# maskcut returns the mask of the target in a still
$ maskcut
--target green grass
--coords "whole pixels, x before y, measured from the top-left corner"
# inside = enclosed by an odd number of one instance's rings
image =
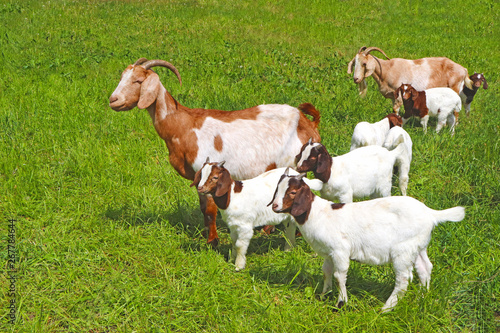
[[[500,332],[500,159],[499,139],[500,5],[495,1],[306,1],[32,1],[1,1],[0,7],[0,232],[3,269],[0,279],[0,331],[73,332],[147,332],[151,331],[214,332],[438,332]],[[165,69],[157,69],[164,86],[185,106],[234,110],[265,103],[312,103],[323,113],[319,131],[331,154],[347,153],[353,128],[358,121],[376,121],[390,111],[391,103],[378,93],[373,79],[368,79],[368,97],[361,99],[347,71],[347,64],[362,45],[381,47],[391,57],[445,56],[487,77],[490,88],[477,94],[469,117],[462,116],[453,138],[445,130],[436,136],[433,121],[426,136],[416,121],[406,128],[415,142],[408,193],[436,210],[458,205],[467,206],[465,221],[437,226],[428,251],[434,266],[430,292],[423,292],[415,281],[393,312],[382,315],[379,310],[393,289],[394,275],[390,266],[374,267],[353,263],[348,276],[349,306],[333,313],[334,300],[317,300],[322,287],[321,260],[301,238],[293,251],[284,253],[282,232],[267,237],[256,233],[249,250],[247,269],[238,274],[227,260],[231,243],[227,230],[219,218],[220,249],[210,249],[201,235],[202,219],[194,189],[168,164],[168,153],[145,111],[115,112],[108,107],[108,99],[125,67],[140,57],[159,58],[172,62],[180,71],[184,85],[179,86],[174,76]],[[7,264],[8,219],[16,219],[17,312],[15,325],[8,322],[9,307]]]

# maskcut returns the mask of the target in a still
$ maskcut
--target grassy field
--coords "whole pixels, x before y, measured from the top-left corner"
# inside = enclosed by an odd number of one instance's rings
[[[124,1],[4,0],[0,4],[0,229],[2,268],[0,280],[0,331],[20,332],[364,332],[500,332],[500,107],[500,4],[496,1],[271,1]],[[468,118],[463,113],[453,138],[446,129],[436,136],[432,120],[426,136],[416,120],[406,127],[415,144],[408,193],[436,210],[458,205],[466,206],[466,217],[462,222],[441,224],[434,231],[428,254],[434,265],[430,292],[423,292],[415,280],[394,311],[382,315],[379,310],[393,289],[394,277],[391,266],[373,267],[352,262],[348,278],[349,304],[339,312],[333,312],[334,300],[317,300],[322,287],[321,261],[301,237],[293,251],[284,253],[282,231],[266,237],[256,232],[248,254],[247,269],[237,274],[227,260],[231,240],[222,220],[218,221],[221,246],[215,251],[207,246],[201,234],[203,221],[194,189],[168,164],[168,151],[156,133],[146,111],[114,112],[108,106],[108,99],[126,66],[140,57],[169,60],[179,69],[183,80],[182,87],[167,69],[157,68],[164,86],[185,106],[233,110],[266,103],[313,103],[322,113],[320,132],[324,143],[333,155],[347,153],[354,124],[360,121],[377,121],[390,111],[392,104],[378,93],[373,79],[368,80],[368,96],[361,100],[346,65],[362,45],[380,47],[391,57],[445,56],[487,77],[490,89],[478,91]],[[15,321],[11,324],[10,305],[14,299]],[[13,271],[8,260],[14,250],[16,257]]]

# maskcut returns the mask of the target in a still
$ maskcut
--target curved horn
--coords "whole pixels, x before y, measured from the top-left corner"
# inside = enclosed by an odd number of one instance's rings
[[[143,58],[139,58],[134,64],[135,65],[140,65],[149,60],[146,59],[148,58],[141,57]]]
[[[146,62],[141,65],[147,70],[151,68],[156,66],[160,66],[165,67],[171,70],[177,77],[181,85],[182,85],[181,78],[179,71],[175,68],[175,66],[168,62],[164,60],[150,60]]]
[[[359,53],[360,53],[366,50],[367,48],[368,47],[364,46],[360,48],[358,52]]]
[[[391,59],[386,55],[384,51],[377,47],[370,47],[368,48],[364,51],[365,56],[366,55],[367,55],[372,51],[378,51],[384,55],[389,61]]]

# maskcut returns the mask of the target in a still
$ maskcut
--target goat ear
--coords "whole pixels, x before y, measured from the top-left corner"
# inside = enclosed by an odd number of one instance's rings
[[[302,186],[297,193],[295,197],[290,211],[291,215],[295,216],[299,216],[305,213],[310,210],[312,199],[312,195],[311,191],[306,187],[308,186]]]
[[[316,172],[320,174],[326,172],[330,172],[329,168],[331,167],[331,158],[328,152],[324,146],[320,146],[318,147],[319,151],[319,154],[317,159],[317,163]]]
[[[396,89],[393,94],[394,96],[394,100],[398,99],[401,91],[401,87],[400,87]]]
[[[375,61],[373,57],[373,55],[371,59],[370,59],[367,57],[368,62],[367,60],[366,67],[364,77],[367,78],[371,76],[374,72],[376,67]]]
[[[228,193],[231,185],[231,178],[229,172],[225,169],[223,169],[221,173],[217,182],[217,184],[215,194],[216,197],[220,197]]]
[[[419,94],[417,90],[413,88],[411,88],[411,93],[412,99],[414,102],[417,98]]]
[[[330,157],[326,154],[322,153],[318,155],[316,172],[319,174],[326,172],[328,170],[329,162],[328,164],[328,160]]]
[[[484,80],[483,83],[483,89],[488,89],[488,84],[485,77],[483,76],[485,75],[482,75]]]
[[[159,91],[160,83],[159,77],[155,72],[151,72],[141,85],[141,90],[139,100],[137,106],[140,109],[144,109],[151,105],[156,99]]]
[[[353,58],[348,64],[348,68],[347,73],[350,74],[352,73],[352,70],[353,64],[355,60],[355,58]]]
[[[190,185],[190,187],[196,186],[196,187],[198,186],[200,181],[201,181],[201,169],[199,170],[195,173],[195,176],[193,181]]]

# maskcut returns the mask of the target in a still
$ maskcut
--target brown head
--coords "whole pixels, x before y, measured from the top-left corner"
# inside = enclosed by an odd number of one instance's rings
[[[145,58],[139,58],[134,64],[130,65],[123,71],[119,84],[109,98],[109,106],[116,111],[127,111],[132,109],[137,106],[140,110],[146,108],[156,101],[157,96],[160,91],[161,83],[159,77],[151,68],[157,66],[165,67],[171,70],[177,77],[181,84],[181,78],[179,72],[173,65],[163,60],[148,60]]]
[[[395,97],[401,95],[403,101],[406,100],[415,100],[418,96],[418,91],[409,84],[403,84],[398,88],[396,89],[394,93]]]
[[[360,48],[358,52],[353,59],[349,62],[348,67],[348,74],[351,74],[353,71],[353,64],[354,66],[354,70],[353,79],[354,83],[358,84],[358,88],[361,95],[365,95],[367,86],[366,85],[365,79],[369,77],[376,71],[376,67],[380,65],[380,61],[369,53],[373,51],[377,51],[383,54],[386,58],[390,60],[387,56],[384,51],[379,48],[375,47],[364,47],[366,46]]]
[[[288,213],[292,215],[299,224],[304,224],[307,219],[312,203],[314,199],[314,195],[308,185],[304,182],[303,178],[305,174],[294,176],[288,176],[288,167],[285,172],[279,180],[275,193],[271,202],[273,211],[277,213]]]
[[[486,79],[482,73],[475,73],[469,77],[472,80],[474,89],[477,89],[481,87],[482,84],[484,90],[488,88],[488,85]]]
[[[303,145],[300,152],[295,158],[296,166],[297,164],[296,170],[299,172],[306,172],[310,171],[314,172],[316,178],[320,179],[324,182],[327,182],[330,176],[332,163],[330,155],[323,144],[317,143],[312,142],[312,140],[308,140],[310,141]]]
[[[225,162],[216,162],[210,163],[209,158],[207,158],[201,169],[196,172],[193,182],[190,186],[196,186],[198,193],[203,194],[210,194],[216,197],[220,197],[228,193],[230,189],[231,185],[233,181],[228,170],[223,166]]]
[[[395,113],[390,113],[384,118],[387,118],[389,122],[390,128],[392,128],[395,126],[397,126],[402,127],[402,123],[403,124],[401,116]]]

